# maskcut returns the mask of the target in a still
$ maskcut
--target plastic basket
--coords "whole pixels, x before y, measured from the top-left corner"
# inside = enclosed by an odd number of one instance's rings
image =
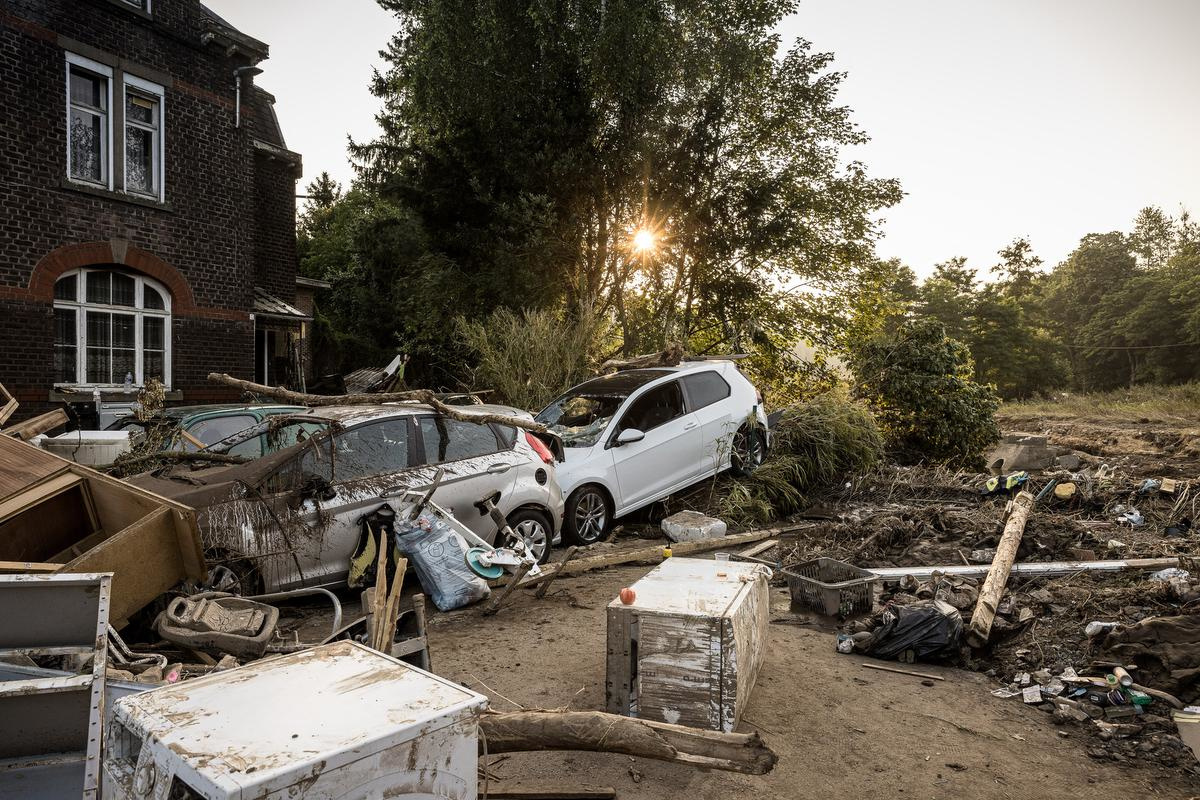
[[[829,616],[847,616],[858,613],[866,613],[872,609],[874,598],[874,586],[880,580],[874,573],[831,558],[820,558],[781,570],[787,579],[792,602],[802,605]]]

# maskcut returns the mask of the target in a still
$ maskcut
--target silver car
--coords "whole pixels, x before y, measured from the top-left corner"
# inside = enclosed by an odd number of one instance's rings
[[[498,530],[480,501],[490,497],[540,560],[545,561],[563,515],[563,498],[556,479],[553,448],[535,435],[510,426],[457,421],[438,415],[429,407],[412,403],[369,406],[324,407],[276,418],[235,435],[210,450],[238,453],[253,437],[262,437],[263,451],[281,450],[241,465],[133,477],[130,481],[196,508],[210,562],[253,567],[266,591],[339,583],[347,577],[351,555],[359,539],[362,517],[387,501],[398,509],[401,494],[429,486],[438,468],[445,470],[433,500],[485,540],[493,541]],[[463,406],[463,413],[528,414],[504,406]]]

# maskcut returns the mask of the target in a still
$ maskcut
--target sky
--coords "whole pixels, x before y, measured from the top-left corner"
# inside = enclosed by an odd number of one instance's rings
[[[996,251],[1018,236],[1029,236],[1035,252],[1051,266],[1063,259],[1086,233],[1128,229],[1139,208],[1155,204],[1174,214],[1183,206],[1200,215],[1200,157],[1196,145],[1200,128],[1200,48],[1194,44],[1200,25],[1200,0],[804,0],[778,30],[786,43],[803,36],[819,51],[833,51],[835,69],[847,73],[840,98],[872,141],[847,153],[880,177],[898,177],[906,193],[902,203],[886,212],[879,255],[899,258],[924,277],[937,262],[961,255],[983,275],[997,261]],[[277,97],[276,111],[289,147],[304,156],[305,182],[324,170],[346,184],[353,174],[346,158],[346,138],[370,139],[379,102],[367,90],[371,72],[396,25],[394,19],[370,0],[206,0],[207,5],[241,30],[270,44],[271,56],[258,83]]]

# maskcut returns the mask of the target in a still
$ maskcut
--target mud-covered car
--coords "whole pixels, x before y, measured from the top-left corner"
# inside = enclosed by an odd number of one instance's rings
[[[206,449],[210,452],[236,452],[246,442],[258,439],[268,454],[243,464],[200,469],[179,468],[134,476],[130,482],[195,507],[209,561],[230,565],[268,591],[339,583],[347,578],[350,557],[359,539],[361,518],[386,502],[398,509],[403,493],[430,486],[438,468],[445,470],[433,500],[482,538],[493,542],[498,529],[478,502],[489,496],[539,559],[545,561],[562,517],[563,499],[556,480],[554,450],[538,436],[505,424],[452,421],[419,404],[390,405],[327,407],[275,417]],[[502,406],[463,406],[463,413],[524,414]]]
[[[108,426],[106,430],[115,431],[127,430],[135,434],[156,426],[164,442],[162,449],[195,452],[275,416],[300,412],[306,410],[301,406],[274,404],[213,404],[172,407],[165,409],[160,415],[149,420],[140,420],[133,415],[121,417]],[[267,449],[253,450],[260,441],[252,439],[235,454],[253,457],[264,454]]]

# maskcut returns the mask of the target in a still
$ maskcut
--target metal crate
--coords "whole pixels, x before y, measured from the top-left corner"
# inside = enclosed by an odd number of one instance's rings
[[[792,603],[804,605],[826,615],[848,616],[868,612],[873,608],[874,588],[879,579],[874,573],[834,559],[823,557],[781,570],[787,578]]]

